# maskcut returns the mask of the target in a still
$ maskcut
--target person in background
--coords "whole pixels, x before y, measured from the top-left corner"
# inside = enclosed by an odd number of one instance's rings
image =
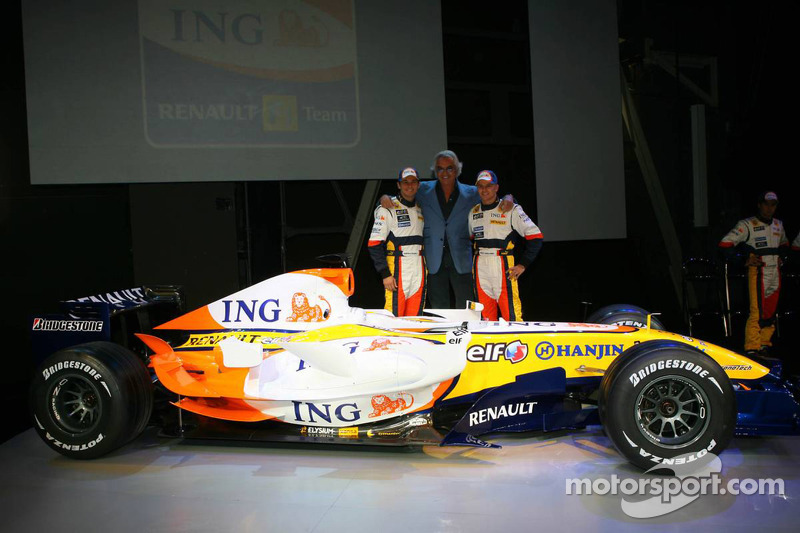
[[[427,274],[423,252],[423,234],[424,220],[421,209],[415,201],[420,182],[417,170],[408,166],[400,171],[397,182],[399,194],[391,198],[392,204],[389,209],[379,205],[374,212],[374,223],[368,243],[368,250],[376,269],[381,275],[385,292],[385,308],[397,316],[417,316],[422,314],[425,300]]]
[[[759,195],[757,203],[757,215],[740,221],[735,226],[718,244],[727,261],[733,256],[737,247],[743,248],[747,256],[745,263],[747,270],[749,302],[749,315],[746,323],[744,350],[752,356],[756,351],[765,354],[772,345],[771,339],[775,329],[775,315],[780,292],[780,267],[779,248],[789,245],[781,220],[774,218],[778,203],[777,193],[766,190]]]
[[[432,175],[438,179],[421,183],[417,196],[417,202],[421,206],[425,220],[424,234],[425,256],[428,272],[428,308],[439,309],[451,308],[450,292],[451,286],[455,297],[455,308],[464,309],[467,301],[474,298],[471,270],[472,248],[467,225],[467,213],[480,199],[476,186],[462,184],[458,180],[464,165],[453,151],[445,150],[435,154],[431,169]],[[504,213],[513,208],[513,196],[506,195],[499,206]],[[390,198],[385,195],[381,199],[381,205],[387,208],[390,204]]]
[[[522,310],[518,290],[518,278],[535,259],[542,247],[543,237],[539,228],[524,212],[520,205],[514,204],[510,213],[503,213],[499,208],[498,194],[499,186],[497,177],[492,170],[484,170],[477,175],[476,186],[482,202],[473,207],[468,216],[470,236],[474,241],[473,277],[478,301],[484,306],[483,317],[488,320],[497,321],[499,312],[506,321],[522,320]],[[513,252],[514,246],[513,237],[515,232],[524,238],[527,244],[518,264],[515,264]]]

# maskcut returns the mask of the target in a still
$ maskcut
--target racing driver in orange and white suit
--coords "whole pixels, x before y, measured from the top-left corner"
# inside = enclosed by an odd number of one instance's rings
[[[739,221],[733,229],[720,241],[719,246],[726,258],[732,258],[734,247],[741,246],[747,254],[746,264],[748,276],[749,314],[745,328],[745,352],[764,350],[772,346],[771,339],[775,329],[775,316],[781,286],[779,247],[788,247],[788,242],[782,222],[774,217],[778,202],[777,194],[769,191],[761,194],[758,201],[758,215]]]
[[[497,194],[499,187],[495,173],[489,170],[483,170],[477,175],[476,184],[482,202],[471,209],[468,220],[470,235],[474,242],[473,275],[476,294],[479,302],[484,306],[483,317],[488,320],[498,320],[498,311],[506,321],[522,320],[522,310],[518,292],[518,278],[537,256],[542,246],[543,237],[539,228],[524,212],[520,205],[515,204],[510,212],[505,213],[500,210]],[[526,239],[527,244],[518,264],[514,264],[513,247],[513,235],[514,231]]]
[[[419,177],[416,169],[409,167],[401,170],[398,176],[398,188],[401,194],[391,199],[393,205],[389,210],[379,205],[374,212],[374,223],[368,243],[368,250],[376,269],[382,277],[385,290],[385,308],[397,316],[417,316],[422,315],[426,294],[427,274],[423,252],[423,234],[424,220],[421,208],[416,202],[416,194],[419,188]]]

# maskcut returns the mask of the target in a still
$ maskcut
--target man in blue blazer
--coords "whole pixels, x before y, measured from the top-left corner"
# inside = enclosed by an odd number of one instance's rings
[[[472,278],[472,244],[469,237],[468,218],[470,209],[481,201],[475,185],[464,185],[457,180],[464,166],[453,151],[445,150],[436,154],[431,170],[437,181],[430,180],[421,183],[416,198],[423,211],[425,222],[423,231],[425,259],[428,271],[428,309],[450,309],[450,286],[455,294],[455,308],[464,309],[467,300],[475,300]],[[506,212],[513,208],[513,197],[507,195],[501,203],[501,210]],[[390,201],[389,196],[382,196],[381,201],[382,205]]]

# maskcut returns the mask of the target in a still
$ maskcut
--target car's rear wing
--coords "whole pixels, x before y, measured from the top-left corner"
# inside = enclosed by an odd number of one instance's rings
[[[31,343],[33,359],[36,364],[52,353],[63,348],[87,342],[102,340],[111,341],[132,349],[141,348],[141,344],[135,341],[134,333],[148,333],[155,326],[183,314],[184,299],[182,287],[174,285],[149,285],[63,301],[59,303],[60,313],[40,314],[31,317]]]

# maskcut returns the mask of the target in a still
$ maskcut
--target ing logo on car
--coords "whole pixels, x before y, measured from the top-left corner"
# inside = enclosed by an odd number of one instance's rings
[[[297,292],[292,297],[291,303],[292,309],[292,314],[286,320],[290,322],[316,322],[325,321],[330,316],[331,306],[325,297],[319,296],[319,300],[326,303],[328,309],[323,312],[319,305],[311,306],[309,303],[308,297],[305,293]]]
[[[414,399],[412,395],[407,393],[402,392],[395,395],[395,399],[383,394],[373,396],[371,402],[373,408],[373,412],[369,414],[369,418],[374,418],[386,414],[390,414],[410,408],[414,404]]]

